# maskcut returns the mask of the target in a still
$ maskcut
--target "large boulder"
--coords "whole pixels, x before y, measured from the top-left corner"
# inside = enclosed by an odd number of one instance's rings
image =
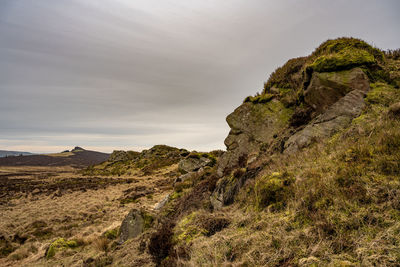
[[[142,233],[148,228],[149,228],[153,221],[153,217],[145,212],[134,209],[132,209],[124,219],[120,227],[120,238],[119,243],[121,244],[128,240],[128,239],[133,238],[138,236]]]
[[[314,72],[312,75],[311,81],[304,93],[305,101],[308,104],[316,110],[318,114],[323,112],[345,95],[353,90],[368,91],[369,87],[369,81],[367,75],[359,68],[353,68],[355,69],[337,72],[326,72],[322,73]]]
[[[368,77],[358,68],[348,71],[332,74],[332,87],[327,87],[327,96],[325,100],[317,101],[313,101],[314,105],[321,104],[316,110],[325,111],[314,119],[301,130],[292,135],[285,143],[284,148],[284,153],[292,153],[310,145],[313,141],[331,136],[341,129],[345,128],[351,123],[352,119],[360,115],[365,104],[363,99],[370,88]],[[312,82],[307,90],[307,92],[314,91],[315,95],[320,91],[322,87],[314,87]],[[340,97],[342,93],[349,91],[336,102],[328,106],[328,104],[336,98]],[[317,74],[313,77],[320,77],[320,74]],[[311,102],[312,97],[307,100]],[[324,81],[330,81],[329,78]],[[321,95],[320,99],[324,99]]]
[[[185,174],[188,173],[198,171],[199,169],[212,164],[212,160],[207,157],[201,156],[197,154],[195,156],[191,155],[181,160],[178,165],[178,168],[180,172]]]

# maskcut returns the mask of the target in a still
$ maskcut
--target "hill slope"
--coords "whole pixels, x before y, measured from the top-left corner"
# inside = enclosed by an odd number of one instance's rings
[[[243,104],[226,118],[231,130],[225,141],[227,152],[222,155],[212,173],[199,175],[182,184],[175,185],[175,198],[169,202],[161,213],[162,221],[150,239],[148,248],[154,259],[160,265],[177,265],[200,266],[205,265],[284,266],[398,266],[400,262],[400,142],[400,65],[399,50],[386,53],[369,45],[361,40],[352,38],[340,38],[323,43],[309,56],[290,60],[270,76],[262,93],[246,98]]]
[[[12,157],[0,158],[0,166],[68,166],[83,167],[100,163],[107,160],[110,154],[82,149],[83,148],[76,148],[72,150],[60,153],[41,155],[16,156]]]
[[[14,156],[18,156],[22,155],[24,156],[29,155],[33,155],[33,153],[28,152],[14,151],[0,150],[0,159],[1,157]]]

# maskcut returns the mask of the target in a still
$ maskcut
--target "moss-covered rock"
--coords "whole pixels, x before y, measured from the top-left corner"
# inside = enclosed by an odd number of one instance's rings
[[[250,102],[245,102],[226,118],[231,130],[228,136],[225,140],[225,144],[227,147],[227,152],[219,158],[218,169],[218,173],[221,177],[225,171],[246,164],[257,156],[260,150],[261,144],[265,143],[268,144],[274,141],[274,139],[282,130],[288,126],[293,110],[284,106],[282,102],[278,100],[273,100],[269,102],[261,104],[254,104]]]
[[[381,62],[385,60],[384,53],[380,50],[372,46],[366,42],[360,39],[356,38],[344,37],[340,38],[328,40],[324,42],[317,48],[315,50],[310,56],[313,59],[317,58],[323,55],[333,54],[338,53],[344,50],[349,49],[353,49],[365,51],[369,54],[373,55],[375,59]]]
[[[304,93],[304,99],[306,103],[314,108],[319,113],[325,111],[326,109],[348,93],[353,90],[360,90],[366,92],[369,90],[369,80],[367,75],[359,68],[355,68],[350,70],[337,72],[313,73],[310,84]]]
[[[120,227],[120,238],[119,243],[121,244],[128,240],[128,239],[136,237],[152,226],[154,218],[151,214],[143,210],[132,209],[124,219]]]
[[[59,238],[50,244],[50,245],[46,251],[45,256],[48,260],[49,259],[55,256],[56,253],[61,250],[69,248],[74,248],[78,247],[78,243],[74,240],[66,240],[63,238]]]
[[[217,160],[215,156],[210,153],[204,153],[192,152],[187,156],[179,162],[178,167],[179,171],[184,174],[196,171],[207,166],[211,167],[214,166]]]

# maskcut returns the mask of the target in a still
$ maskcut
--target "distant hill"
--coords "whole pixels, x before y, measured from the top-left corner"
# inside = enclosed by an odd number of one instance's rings
[[[10,156],[18,156],[22,155],[24,156],[29,155],[33,155],[33,153],[28,152],[14,151],[0,150],[0,158]]]
[[[0,158],[0,166],[64,166],[85,167],[103,162],[109,158],[110,154],[94,151],[86,150],[80,147],[76,147],[70,151],[67,150],[60,153],[48,154],[34,155],[18,156],[4,157]],[[20,155],[20,151],[18,155]]]

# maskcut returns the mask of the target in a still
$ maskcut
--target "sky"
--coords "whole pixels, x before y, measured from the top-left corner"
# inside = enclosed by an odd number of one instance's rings
[[[358,37],[382,49],[400,48],[400,1],[396,0],[273,0],[56,0],[0,0],[0,149],[37,152],[57,152],[76,146],[107,152],[119,149],[140,151],[157,144],[165,144],[192,150],[205,151],[225,148],[223,141],[230,131],[225,119],[247,96],[261,91],[271,72],[291,58],[308,55],[324,40],[345,36]]]

